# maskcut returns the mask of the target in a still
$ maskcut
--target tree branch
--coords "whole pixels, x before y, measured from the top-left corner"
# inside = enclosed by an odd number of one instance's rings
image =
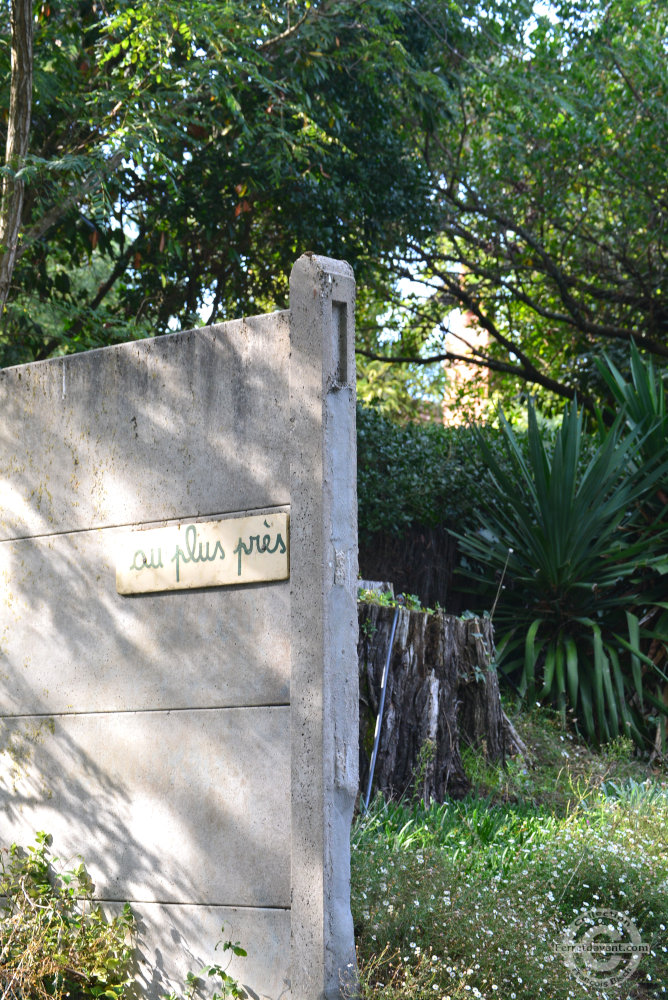
[[[481,216],[494,223],[505,232],[517,235],[540,259],[540,267],[535,268],[552,280],[559,299],[567,313],[556,313],[546,316],[592,336],[629,342],[633,338],[645,348],[655,355],[668,358],[668,346],[656,338],[648,335],[640,330],[628,329],[607,323],[599,323],[590,319],[572,293],[570,288],[577,288],[580,282],[564,271],[549,252],[533,234],[513,218],[482,206],[471,191],[466,201],[451,195],[448,200],[458,212]],[[465,265],[473,275],[481,274],[504,285],[514,296],[542,316],[533,299],[523,294],[517,284],[490,270],[485,271],[478,261],[469,257],[459,248],[457,254],[453,259]],[[448,234],[455,245],[458,234],[469,245],[484,249],[483,239],[474,235],[458,220],[455,224],[446,221],[442,226],[442,231]],[[509,274],[517,273],[518,268],[509,263]],[[436,269],[435,258],[430,258],[430,265]]]
[[[4,176],[0,206],[0,316],[4,313],[16,260],[24,197],[24,181],[16,176],[24,161],[29,144],[32,102],[33,58],[33,31],[32,0],[12,0],[11,15],[11,71],[10,98],[5,157],[5,163],[14,174]]]
[[[361,348],[356,348],[355,354],[374,360],[390,364],[404,364],[427,365],[446,361],[462,362],[501,373],[513,375],[529,383],[536,384],[555,393],[561,397],[573,400],[577,395],[576,390],[540,373],[534,367],[530,372],[526,368],[485,356],[466,355],[448,351],[426,357],[415,355],[384,355]],[[583,405],[593,413],[596,407],[590,397],[580,397]]]
[[[270,38],[259,45],[258,48],[261,51],[265,51],[287,40],[298,32],[299,29],[307,19],[313,8],[308,8],[295,24],[289,27],[279,34]]]
[[[23,233],[22,243],[16,254],[16,259],[20,259],[30,246],[39,239],[74,206],[95,189],[100,183],[99,173],[92,173],[79,185],[72,185],[70,192],[61,202],[50,209],[31,227]],[[104,173],[112,173],[122,161],[124,153],[120,151],[112,155],[104,169]]]

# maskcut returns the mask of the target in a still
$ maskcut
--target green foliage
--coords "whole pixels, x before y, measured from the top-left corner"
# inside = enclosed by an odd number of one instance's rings
[[[233,957],[246,957],[247,953],[239,943],[221,939],[215,946],[216,952],[219,948],[222,953],[229,953],[227,962],[223,964],[217,963],[205,966],[198,975],[188,972],[183,1000],[191,1000],[197,995],[205,977],[214,981],[214,988],[211,994],[211,1000],[227,1000],[231,998],[235,1000],[245,1000],[248,995],[236,979],[227,970]],[[163,998],[163,1000],[182,1000],[178,993],[173,992]],[[220,932],[225,931],[223,925]]]
[[[401,606],[413,611],[423,611],[429,613],[434,613],[434,610],[423,607],[418,596],[414,594],[402,594],[395,596],[389,592],[381,592],[364,588],[358,588],[358,601],[369,604],[374,604],[379,606],[392,607]]]
[[[59,1000],[64,997],[94,1000],[103,997],[119,1000],[131,994],[133,951],[131,937],[134,925],[129,906],[125,906],[121,914],[108,920],[92,897],[94,887],[82,861],[71,870],[64,870],[49,851],[50,837],[38,832],[36,844],[25,851],[15,844],[0,853],[0,984],[4,1000]]]
[[[400,423],[409,420],[439,420],[444,390],[448,383],[443,366],[397,366],[387,362],[368,360],[358,355],[357,362],[357,399],[363,406],[373,408],[384,417]]]
[[[634,745],[632,740],[627,737],[619,735],[601,748],[603,753],[611,760],[626,760],[630,758],[634,751]]]
[[[668,813],[665,794],[653,800],[649,795],[639,804],[599,796],[566,819],[557,820],[540,810],[528,811],[478,802],[459,812],[435,805],[420,816],[400,812],[385,818],[386,830],[375,825],[375,811],[384,808],[382,803],[358,822],[353,853],[353,911],[358,933],[358,952],[366,999],[450,996],[515,997],[519,1000],[534,1000],[538,995],[563,1000],[581,995],[554,946],[574,917],[597,905],[629,913],[652,952],[642,963],[642,980],[626,983],[629,998],[656,997],[667,968],[661,925],[668,906],[665,859],[657,848]],[[396,834],[408,825],[413,839],[405,831],[400,849],[394,846]]]
[[[646,760],[632,741],[622,736],[596,748],[588,744],[571,729],[564,730],[559,712],[534,704],[522,707],[521,711],[508,701],[504,707],[529,750],[529,759],[520,756],[507,759],[503,767],[490,763],[478,748],[468,747],[462,749],[462,762],[475,794],[492,802],[534,809],[539,806],[555,817],[566,818],[582,803],[595,800],[604,787],[611,783],[625,787],[630,781],[643,782],[649,774]]]
[[[421,232],[430,213],[428,171],[414,148],[413,126],[416,119],[433,129],[432,104],[447,91],[447,69],[425,76],[432,32],[444,33],[464,51],[476,42],[462,18],[477,5],[454,7],[421,0],[418,7],[406,0],[333,1],[323,6],[306,0],[272,0],[263,4],[192,2],[185,6],[175,0],[104,5],[87,0],[76,4],[38,4],[35,11],[35,85],[29,156],[22,171],[26,194],[20,254],[0,345],[5,365],[153,333],[250,314],[286,304],[288,272],[298,254],[310,249],[348,259],[379,302],[388,294],[387,257],[405,250],[407,234]],[[9,90],[8,3],[0,6],[0,139],[3,143]]]
[[[353,845],[360,850],[382,838],[389,851],[399,853],[411,850],[447,849],[453,863],[460,866],[463,872],[485,869],[506,870],[513,865],[522,845],[537,843],[544,835],[551,836],[555,826],[553,819],[542,816],[532,805],[504,808],[487,800],[470,797],[458,802],[447,800],[442,803],[431,802],[427,805],[420,797],[414,801],[386,802],[379,793],[366,814],[358,821],[353,833]],[[479,847],[486,847],[488,851],[480,852]]]
[[[506,571],[508,579],[496,612],[502,669],[517,676],[520,694],[532,700],[539,697],[558,707],[565,723],[567,706],[587,735],[607,741],[622,733],[642,740],[644,703],[648,698],[661,711],[657,690],[665,674],[640,648],[638,614],[665,564],[666,530],[653,528],[652,547],[648,547],[640,505],[656,489],[668,466],[641,467],[634,461],[642,439],[635,428],[623,436],[624,412],[601,436],[600,443],[587,462],[583,460],[584,424],[575,404],[568,406],[552,445],[545,444],[530,402],[527,451],[525,455],[510,425],[502,419],[503,442],[512,470],[503,466],[482,436],[479,442],[497,489],[496,502],[482,518],[483,534],[460,539],[463,552],[499,577]]]
[[[461,77],[458,103],[444,101],[436,135],[423,137],[422,147],[433,173],[434,228],[422,242],[412,241],[412,278],[424,282],[424,295],[411,303],[401,302],[386,323],[396,332],[393,344],[381,328],[375,344],[387,354],[430,357],[462,353],[462,339],[447,338],[450,310],[457,305],[477,332],[487,334],[490,342],[477,345],[478,359],[493,366],[492,386],[504,395],[504,404],[528,383],[546,399],[554,392],[596,402],[608,393],[595,362],[603,353],[625,355],[632,338],[665,366],[668,292],[664,151],[668,143],[666,34],[668,30],[668,9],[662,0],[560,0],[546,8],[526,5],[524,26],[514,33],[503,30],[522,5],[507,3],[502,13],[477,26],[495,42],[487,53],[471,52]]]
[[[36,843],[25,850],[15,844],[0,853],[0,988],[4,1000],[98,1000],[103,997],[112,1000],[125,1000],[137,994],[133,976],[134,956],[134,919],[128,904],[113,919],[107,919],[93,898],[94,886],[82,861],[71,869],[64,869],[58,858],[50,856],[51,837],[41,832],[36,835]],[[198,974],[187,974],[183,1000],[192,1000],[207,980],[212,984],[211,1000],[245,1000],[247,994],[228,970],[232,957],[246,957],[247,953],[238,942],[221,939],[214,948],[225,956],[223,961],[207,965]],[[180,994],[172,993],[163,1000],[181,1000]]]
[[[20,171],[26,194],[21,240],[9,307],[0,332],[0,363],[16,363],[285,306],[289,267],[301,252],[311,249],[350,260],[358,274],[358,348],[416,359],[462,354],[461,329],[447,339],[453,309],[491,337],[477,348],[476,361],[493,367],[491,390],[509,401],[529,381],[546,395],[577,392],[594,406],[608,391],[595,364],[605,349],[616,363],[631,337],[664,363],[667,295],[663,153],[666,146],[666,8],[662,0],[562,0],[544,14],[528,0],[446,3],[435,0],[327,0],[272,0],[263,4],[166,1],[105,5],[86,0],[76,4],[38,4],[35,9],[35,84],[29,155]],[[360,360],[360,398],[401,419],[432,413],[447,373],[440,363],[428,374],[415,362],[396,373],[384,360]],[[8,2],[0,8],[0,140],[4,143],[10,86]]]
[[[485,465],[476,434],[469,426],[451,427],[425,423],[396,424],[372,408],[358,406],[357,419],[359,531],[361,537],[383,531],[398,534],[409,525],[474,524],[479,504],[486,498],[493,502],[494,486],[484,477]],[[483,433],[488,441],[496,440],[499,432],[487,427]]]
[[[665,460],[668,450],[668,413],[666,407],[666,387],[668,383],[668,373],[657,369],[651,357],[643,357],[634,342],[631,343],[629,361],[629,378],[625,377],[609,357],[597,361],[597,367],[601,377],[606,384],[617,409],[621,409],[629,431],[639,436],[639,455],[642,462],[651,464]],[[665,495],[659,498],[662,509],[668,503],[668,499]],[[603,427],[603,417],[599,414],[599,425]],[[657,486],[661,486],[668,477],[668,473]]]
[[[530,786],[515,785],[510,802],[469,797],[460,803],[387,802],[377,796],[368,812],[358,818],[352,834],[352,902],[361,979],[365,1000],[423,1000],[434,996],[462,1000],[466,997],[571,1000],[583,993],[554,946],[573,919],[593,907],[603,907],[628,913],[649,949],[635,975],[624,984],[626,1000],[659,998],[668,973],[668,955],[665,942],[665,916],[668,911],[668,868],[663,842],[668,813],[668,787],[658,778],[648,778],[644,767],[600,756],[564,736],[543,713],[534,711],[527,727],[524,715],[513,720],[537,763],[529,775]],[[552,808],[554,786],[561,785],[564,801]],[[497,789],[506,782],[506,769],[498,766]],[[609,999],[592,984],[586,995]]]

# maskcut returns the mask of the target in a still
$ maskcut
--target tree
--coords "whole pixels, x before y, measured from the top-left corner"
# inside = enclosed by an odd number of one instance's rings
[[[35,9],[34,103],[28,152],[7,155],[4,189],[25,192],[11,287],[0,335],[3,362],[11,363],[285,305],[286,275],[298,254],[310,248],[351,260],[359,276],[360,355],[413,361],[412,373],[397,392],[401,410],[425,360],[453,359],[464,353],[443,340],[453,307],[489,334],[489,345],[475,348],[474,363],[496,371],[510,393],[527,383],[569,397],[606,391],[594,362],[604,346],[621,364],[631,337],[659,360],[667,358],[666,191],[663,157],[666,135],[665,5],[656,0],[565,0],[539,18],[527,0],[445,5],[437,0],[336,0],[217,4],[195,0],[185,15],[177,0],[116,4],[110,14],[99,0],[41,2]],[[8,0],[0,8],[0,77],[11,81]],[[405,296],[402,278],[426,281],[427,296]],[[0,91],[0,110],[10,122],[8,87]],[[383,359],[369,374],[388,379]]]
[[[468,59],[466,77],[460,77],[457,105],[443,105],[438,131],[423,143],[423,157],[430,171],[434,209],[431,234],[424,241],[410,237],[407,262],[395,261],[395,274],[425,280],[429,294],[397,304],[392,350],[379,351],[379,325],[366,328],[366,357],[393,356],[418,363],[455,359],[465,351],[443,345],[450,311],[457,307],[490,336],[488,348],[473,347],[473,363],[500,373],[512,393],[527,383],[572,399],[576,393],[590,405],[599,391],[606,391],[593,360],[605,350],[622,364],[632,339],[664,365],[668,356],[668,261],[666,250],[668,199],[664,150],[668,141],[666,36],[668,9],[660,0],[565,0],[528,24],[524,33],[510,41],[499,36],[494,59]]]
[[[57,353],[232,317],[284,303],[290,265],[303,250],[315,249],[351,260],[361,279],[388,286],[382,262],[388,254],[404,254],[407,234],[421,234],[429,211],[428,173],[414,147],[415,116],[427,117],[436,78],[425,73],[424,58],[430,56],[425,16],[437,13],[441,30],[460,37],[463,50],[474,40],[459,11],[430,0],[333,0],[219,4],[196,0],[185,9],[175,0],[115,5],[111,14],[100,0],[71,3],[43,0],[35,11],[35,87],[29,149],[20,162],[7,162],[3,171],[11,184],[25,186],[21,230],[0,341],[4,364],[41,358]],[[6,2],[0,15],[0,79],[13,79],[8,59]]]
[[[5,162],[11,173],[6,173],[3,178],[0,202],[0,316],[6,305],[17,249],[23,205],[24,183],[18,175],[22,167],[28,150],[32,89],[32,0],[16,0],[11,9],[11,77],[6,139]]]

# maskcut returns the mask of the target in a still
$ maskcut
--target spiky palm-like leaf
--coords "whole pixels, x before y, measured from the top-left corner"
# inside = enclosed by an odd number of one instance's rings
[[[665,528],[653,541],[662,543],[649,548],[639,525],[639,505],[666,473],[667,463],[640,470],[635,458],[644,441],[641,427],[622,434],[625,414],[621,412],[588,460],[584,456],[585,431],[583,415],[574,403],[568,406],[551,448],[544,443],[533,406],[529,404],[527,448],[523,450],[509,423],[502,417],[503,439],[510,463],[500,463],[481,435],[480,443],[498,491],[498,504],[485,513],[481,535],[459,539],[464,554],[501,576],[506,570],[508,583],[499,600],[496,615],[502,669],[517,674],[521,693],[556,703],[564,715],[569,707],[590,738],[608,739],[623,730],[640,739],[641,715],[630,708],[630,700],[649,669],[638,646],[636,616],[625,612],[641,603],[646,574],[665,562]]]

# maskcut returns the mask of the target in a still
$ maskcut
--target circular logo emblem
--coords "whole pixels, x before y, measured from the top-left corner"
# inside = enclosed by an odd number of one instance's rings
[[[649,944],[643,944],[637,928],[631,919],[622,912],[603,908],[592,908],[578,917],[567,927],[554,949],[563,956],[566,967],[570,970],[581,985],[610,986],[620,983],[632,975],[639,965],[642,955],[650,952]]]

